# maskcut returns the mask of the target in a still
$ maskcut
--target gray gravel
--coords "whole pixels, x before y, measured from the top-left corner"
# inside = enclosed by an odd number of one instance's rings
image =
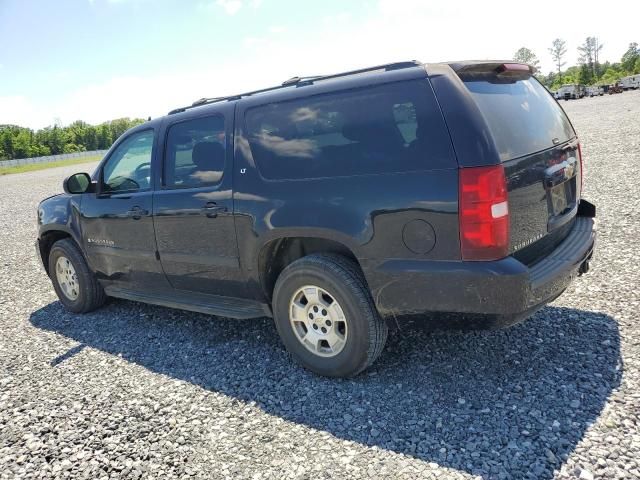
[[[478,332],[447,331],[408,321],[391,339],[378,363],[353,381],[328,380],[311,375],[289,361],[270,320],[232,321],[122,301],[111,301],[104,309],[82,317],[64,312],[34,255],[35,207],[40,198],[59,191],[62,177],[80,166],[0,177],[0,478],[500,478],[640,478],[639,284],[640,193],[640,92],[563,103],[581,137],[587,166],[586,197],[598,204],[599,245],[593,271],[575,282],[561,298],[523,324],[504,331]]]

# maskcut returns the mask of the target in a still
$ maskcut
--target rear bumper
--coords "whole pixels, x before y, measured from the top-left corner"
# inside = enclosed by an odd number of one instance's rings
[[[575,277],[587,271],[594,247],[596,235],[593,218],[578,216],[572,230],[562,243],[548,256],[530,268],[512,257],[490,262],[389,260],[376,267],[368,277],[377,306],[382,315],[407,315],[434,312],[476,314],[489,317],[492,324],[505,325],[517,323],[560,295]]]

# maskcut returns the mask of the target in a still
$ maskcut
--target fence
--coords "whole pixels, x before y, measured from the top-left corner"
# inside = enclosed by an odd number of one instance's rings
[[[38,163],[45,163],[71,159],[79,159],[84,157],[103,156],[108,150],[97,150],[95,151],[86,151],[55,155],[20,159],[4,160],[0,160],[0,167],[14,166]]]

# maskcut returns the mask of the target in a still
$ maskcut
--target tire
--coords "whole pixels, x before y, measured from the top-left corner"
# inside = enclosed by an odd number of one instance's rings
[[[304,367],[319,375],[330,377],[353,377],[371,365],[381,355],[388,333],[388,327],[377,311],[360,268],[352,261],[337,254],[313,254],[297,260],[285,268],[276,282],[273,298],[273,308],[276,327],[287,350]],[[302,307],[308,291],[314,294],[313,287],[327,294],[317,295],[320,299],[320,310],[314,320],[307,320],[309,315],[313,315],[314,301],[310,300]],[[334,339],[341,336],[334,350],[326,340],[314,341],[323,334],[317,329],[315,333],[311,328],[314,322],[324,330],[325,320],[332,330],[325,333]],[[291,318],[304,318],[306,322],[297,322]],[[306,313],[302,316],[294,315],[294,311]],[[311,351],[309,344],[315,344],[315,351]],[[303,336],[312,340],[304,343]],[[339,313],[343,313],[341,322]],[[325,312],[323,305],[328,305]]]
[[[66,309],[75,313],[86,313],[96,309],[103,305],[107,299],[102,287],[98,282],[95,276],[90,270],[80,250],[72,239],[63,239],[54,243],[49,254],[49,272],[54,288],[59,299]]]

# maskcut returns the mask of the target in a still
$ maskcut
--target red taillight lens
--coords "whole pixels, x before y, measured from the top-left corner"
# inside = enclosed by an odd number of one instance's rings
[[[527,78],[536,71],[536,69],[526,64],[512,63],[506,63],[498,66],[495,70],[498,76],[507,77],[520,77]]]
[[[580,143],[578,143],[578,153],[580,165],[580,195],[581,195],[583,188],[584,170],[584,166]]]
[[[509,245],[509,216],[506,180],[503,165],[496,166],[461,168],[459,178],[459,221],[462,260],[493,260],[505,257],[508,253]]]
[[[516,72],[531,72],[530,66],[526,64],[512,63],[506,63],[501,65],[496,69],[498,73],[509,72],[507,71]]]

